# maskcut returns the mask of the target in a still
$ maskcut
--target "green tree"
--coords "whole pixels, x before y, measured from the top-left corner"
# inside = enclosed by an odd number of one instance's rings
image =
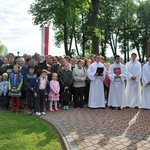
[[[8,52],[8,50],[6,46],[1,43],[1,40],[0,42],[0,55],[5,56]]]
[[[76,1],[68,0],[54,0],[56,1],[50,0],[36,0],[30,7],[29,13],[30,12],[34,17],[34,24],[42,26],[47,25],[49,25],[52,21],[53,25],[53,29],[55,30],[55,44],[58,46],[60,46],[63,42],[66,55],[70,55],[72,50],[72,42],[74,38],[75,40],[75,42],[78,55],[79,54],[77,45],[78,41],[76,30],[75,30],[78,25],[79,27],[80,21],[82,19],[80,19],[82,12],[86,11],[89,8],[90,0],[74,0]]]
[[[125,45],[124,24],[124,22],[127,20],[129,24],[129,18],[133,16],[133,12],[131,11],[135,10],[133,8],[134,4],[133,0],[124,0],[120,1],[116,0],[104,0],[106,1],[100,0],[100,13],[101,15],[99,25],[100,31],[101,33],[104,37],[102,41],[101,42],[101,52],[105,57],[106,49],[108,46],[108,44],[111,48],[113,55],[116,55],[118,52],[118,44],[119,42],[124,43],[123,46]],[[124,51],[123,49],[122,52]],[[131,24],[131,21],[130,22]]]
[[[139,38],[139,42],[141,46],[142,54],[143,54],[142,57],[142,61],[143,63],[146,55],[147,43],[148,39],[149,41],[150,35],[150,1],[148,0],[144,1],[143,1],[139,3],[139,8],[138,6],[137,14],[138,24],[141,29],[140,32]]]

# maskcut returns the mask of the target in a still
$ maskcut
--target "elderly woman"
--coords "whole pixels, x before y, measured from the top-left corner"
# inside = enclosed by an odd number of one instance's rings
[[[73,70],[73,76],[74,82],[73,80],[74,94],[74,108],[81,107],[79,108],[83,108],[83,97],[86,84],[85,81],[87,77],[86,69],[84,68],[83,67],[83,62],[82,60],[78,60],[77,63],[77,68],[76,66]]]

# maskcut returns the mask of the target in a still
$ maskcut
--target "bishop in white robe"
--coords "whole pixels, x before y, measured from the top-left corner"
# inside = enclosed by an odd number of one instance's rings
[[[90,80],[90,85],[89,96],[88,107],[93,108],[103,108],[105,107],[105,103],[104,88],[103,81],[105,78],[105,69],[104,65],[100,62],[100,57],[102,56],[96,56],[96,61],[90,65],[87,71],[88,77]],[[104,70],[100,77],[96,72],[98,67],[100,67],[104,68]]]
[[[117,109],[115,108],[121,109],[121,107],[123,103],[125,100],[125,82],[124,82],[126,78],[126,69],[125,65],[121,64],[120,61],[120,57],[121,56],[117,55],[115,56],[115,60],[114,64],[111,64],[109,68],[108,76],[110,80],[110,86],[108,100],[108,105],[112,107],[112,109]],[[120,73],[118,74],[116,74],[115,69],[117,69],[120,68]]]
[[[150,109],[150,57],[148,58],[149,60],[145,65],[144,63],[143,67],[142,82],[144,87],[143,91],[142,104],[142,108],[146,109]]]
[[[130,107],[136,107],[141,106],[142,102],[141,95],[141,81],[140,83],[141,75],[141,63],[137,60],[136,59],[136,54],[134,53],[131,54],[131,59],[126,65],[127,77],[126,94],[126,100],[124,104],[124,105]]]

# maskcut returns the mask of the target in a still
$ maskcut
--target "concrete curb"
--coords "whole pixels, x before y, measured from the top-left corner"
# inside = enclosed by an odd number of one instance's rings
[[[39,118],[51,126],[54,130],[57,135],[58,135],[59,139],[60,142],[63,150],[70,150],[70,147],[65,137],[62,133],[61,130],[57,127],[58,126],[53,123],[53,122],[46,120],[43,116],[37,117],[37,116],[35,117]]]

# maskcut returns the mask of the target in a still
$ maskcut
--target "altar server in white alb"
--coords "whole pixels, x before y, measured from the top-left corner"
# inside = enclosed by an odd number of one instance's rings
[[[110,88],[108,100],[108,105],[111,106],[112,109],[118,109],[120,110],[122,105],[125,100],[125,84],[124,82],[126,78],[126,69],[125,65],[121,64],[120,61],[120,56],[118,55],[117,54],[114,58],[114,63],[110,65],[109,69],[108,76],[110,80]]]
[[[131,59],[126,65],[127,77],[126,94],[126,102],[123,104],[128,107],[133,107],[138,108],[139,105],[140,107],[142,103],[141,94],[141,86],[140,82],[141,76],[141,64],[137,59],[136,61],[137,55],[136,53],[132,53],[131,55]]]
[[[104,89],[103,81],[105,78],[105,69],[104,65],[100,62],[102,56],[98,55],[96,55],[96,61],[89,66],[88,71],[87,70],[88,77],[91,81],[90,82],[90,87],[89,96],[88,107],[93,108],[105,108],[105,104]],[[98,71],[97,67],[98,68],[102,68],[104,69],[99,69],[102,71]]]
[[[143,71],[142,80],[144,88],[143,90],[143,94],[142,107],[144,109],[150,109],[150,54],[148,57],[148,62],[147,63],[143,65]]]

